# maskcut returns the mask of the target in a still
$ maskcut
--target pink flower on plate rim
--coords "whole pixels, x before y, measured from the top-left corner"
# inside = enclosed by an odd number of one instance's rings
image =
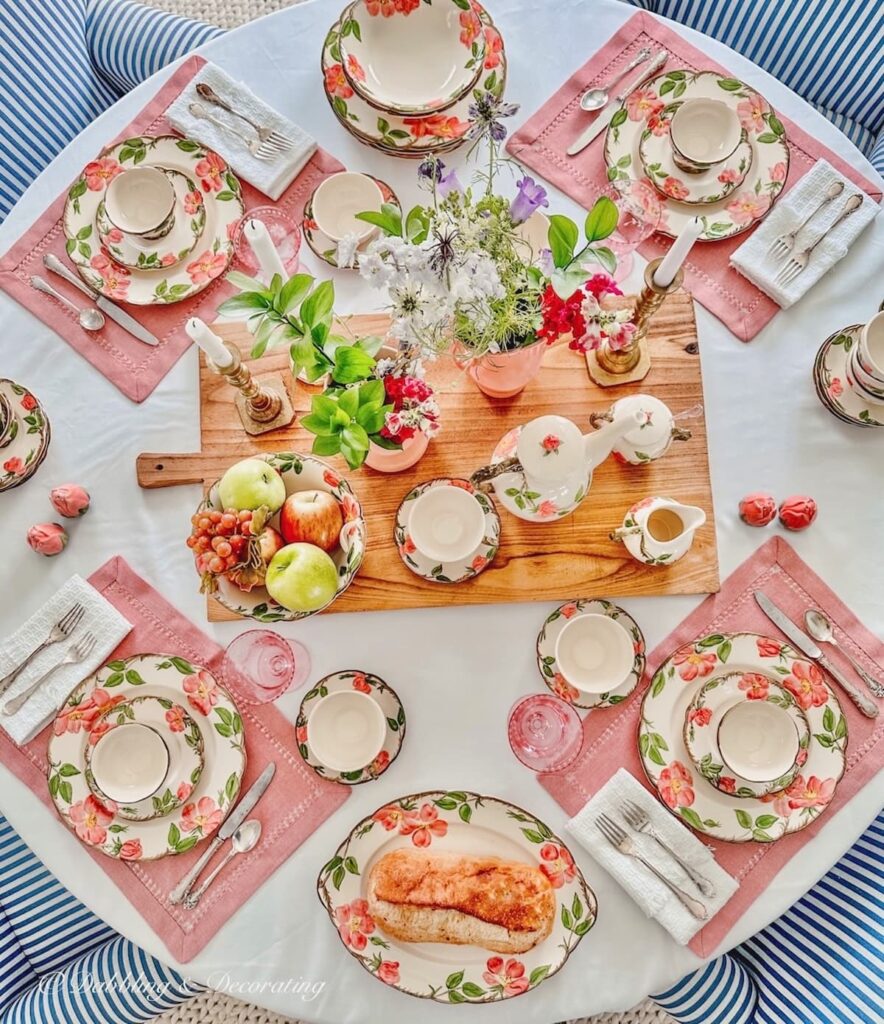
[[[688,721],[697,726],[702,727],[707,725],[711,722],[712,714],[711,709],[705,707],[700,708],[691,708],[688,714]]]
[[[643,89],[639,88],[632,92],[628,97],[625,105],[629,119],[635,121],[641,121],[659,113],[665,106],[653,89]]]
[[[207,836],[220,826],[224,815],[212,797],[203,796],[195,803],[186,804],[182,810],[181,823],[183,830],[187,832],[201,831],[203,837]]]
[[[194,173],[200,180],[200,184],[204,192],[221,192],[225,184],[223,175],[227,168],[226,162],[214,151],[208,150],[205,157],[198,162],[194,169]]]
[[[740,178],[740,174],[735,168],[725,168],[718,174],[717,179],[721,184],[728,184],[737,182]]]
[[[204,204],[201,192],[197,188],[184,196],[183,201],[184,208],[186,213],[191,216],[197,213]]]
[[[107,840],[107,827],[113,821],[114,813],[97,799],[94,795],[90,794],[84,800],[72,805],[69,810],[69,817],[75,828],[76,836],[89,845],[100,846]]]
[[[103,191],[112,180],[123,171],[122,165],[115,159],[108,157],[102,157],[86,165],[83,172],[87,187],[91,191]]]
[[[838,398],[843,394],[844,388],[841,379],[837,377],[833,377],[827,390],[830,396],[834,398]]]
[[[371,693],[371,686],[367,681],[365,673],[358,673],[353,677],[352,684],[353,689],[366,694]]]
[[[736,196],[727,203],[725,208],[736,225],[746,225],[760,218],[770,208],[770,197],[766,195],[753,195],[747,192]]]
[[[537,504],[536,513],[541,517],[548,518],[556,515],[558,511],[558,508],[554,500],[547,499]]]
[[[374,812],[372,819],[381,824],[386,831],[392,831],[401,828],[405,823],[407,815],[405,811],[400,807],[393,805],[387,805]]]
[[[694,802],[695,796],[692,777],[682,762],[675,760],[660,772],[657,783],[657,787],[661,797],[669,808],[673,809],[690,806]]]
[[[348,904],[339,906],[335,912],[335,921],[340,936],[345,945],[358,952],[365,949],[368,941],[367,937],[375,931],[376,925],[369,912],[368,902],[363,898],[356,898]]]
[[[806,779],[800,773],[785,791],[791,809],[822,807],[826,806],[831,800],[835,790],[836,780],[832,778],[823,780],[813,775]]]
[[[354,95],[354,91],[349,83],[341,63],[337,63],[331,65],[325,69],[324,78],[325,90],[332,98],[349,99]]]
[[[486,961],[486,969],[483,973],[483,979],[490,988],[500,992],[505,996],[513,996],[525,992],[530,986],[529,978],[525,976],[525,966],[521,961],[515,958],[508,958],[505,962],[502,956],[493,956]]]
[[[770,180],[776,182],[784,182],[786,179],[788,169],[786,164],[783,160],[771,166],[769,173]]]
[[[179,733],[184,731],[186,726],[185,719],[186,711],[179,705],[175,704],[170,709],[165,712],[165,719],[170,731],[174,733]]]
[[[759,656],[765,658],[778,658],[782,653],[783,645],[775,640],[765,637],[757,637],[756,644]]]
[[[803,710],[824,705],[828,702],[829,693],[821,671],[816,665],[807,662],[795,661],[792,666],[791,674],[784,678],[782,685],[794,696],[796,702]]]
[[[486,26],[484,30],[485,40],[485,49],[484,66],[485,70],[492,70],[496,68],[500,65],[502,59],[503,41],[499,32],[491,26]]]
[[[739,689],[746,692],[746,696],[748,700],[766,700],[769,695],[770,680],[764,675],[760,673],[748,672],[742,675],[738,684]]]
[[[205,716],[210,716],[212,707],[218,702],[218,688],[213,676],[205,670],[200,670],[198,673],[185,677],[182,684],[184,692],[188,694],[188,703],[196,710]]]
[[[718,788],[724,792],[731,794],[735,794],[736,790],[736,780],[732,777],[720,776],[718,780]]]
[[[700,653],[696,651],[692,645],[687,645],[675,654],[673,660],[678,669],[680,678],[687,682],[709,675],[714,669],[717,662],[717,655],[713,652]]]
[[[428,803],[424,803],[420,808],[417,814],[409,811],[400,827],[400,834],[410,836],[413,844],[421,849],[430,846],[434,837],[441,838],[447,834],[448,826],[446,821],[439,818],[437,808]]]
[[[364,69],[355,55],[348,54],[346,60],[347,68],[347,72],[349,79],[364,82],[366,77]]]
[[[541,848],[540,853],[541,861],[539,868],[554,888],[560,888],[565,884],[573,880],[576,874],[576,870],[573,858],[566,848],[555,843],[547,842]]]
[[[555,694],[568,703],[572,703],[578,699],[580,695],[580,691],[567,682],[561,672],[555,673],[550,682],[551,688]]]
[[[385,983],[389,985],[395,985],[399,983],[400,977],[399,969],[401,964],[397,961],[388,961],[381,959],[376,970],[376,976]]]
[[[748,131],[761,132],[766,126],[764,116],[769,110],[768,104],[759,94],[753,93],[749,98],[741,100],[737,105],[737,114],[742,127]]]
[[[186,266],[186,270],[193,284],[202,284],[207,283],[222,274],[227,267],[228,259],[224,253],[214,253],[208,250]]]
[[[187,800],[191,794],[193,787],[191,783],[187,781],[182,781],[178,786],[176,792],[176,796],[179,801],[183,802]]]
[[[648,119],[646,127],[655,137],[661,137],[669,134],[670,128],[670,119],[657,112]]]
[[[681,200],[686,198],[691,194],[689,190],[680,179],[678,179],[673,176],[666,177],[660,186],[665,195],[677,200]]]
[[[119,851],[119,859],[126,861],[132,861],[141,859],[143,855],[142,843],[140,839],[134,839],[123,842]]]

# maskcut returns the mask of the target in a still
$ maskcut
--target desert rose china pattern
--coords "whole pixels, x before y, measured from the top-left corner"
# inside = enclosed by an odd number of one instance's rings
[[[369,672],[349,670],[337,672],[325,677],[306,693],[302,701],[296,723],[296,740],[299,752],[309,766],[321,777],[348,785],[356,785],[374,780],[386,771],[399,754],[406,731],[406,719],[404,709],[396,692],[379,677]],[[312,704],[330,694],[351,689],[370,695],[380,706],[387,723],[386,735],[383,747],[371,763],[354,771],[340,772],[327,768],[316,759],[310,746],[308,720]]]
[[[462,791],[433,791],[406,796],[388,803],[357,824],[321,871],[317,883],[319,897],[348,952],[381,981],[405,993],[443,1003],[487,1003],[515,997],[540,985],[545,979],[557,973],[596,920],[597,901],[566,845],[539,819],[506,801]],[[370,865],[392,849],[411,847],[517,859],[540,868],[554,888],[557,905],[556,922],[550,936],[527,953],[511,956],[496,955],[476,946],[406,944],[384,934],[369,915],[364,887]]]
[[[851,351],[858,342],[863,325],[852,325],[830,336],[823,344],[816,357],[813,370],[813,378],[817,394],[823,405],[844,422],[867,427],[884,427],[884,405],[867,401],[853,390],[853,378],[849,363]]]
[[[187,852],[219,827],[232,803],[237,800],[246,759],[242,718],[229,694],[207,670],[178,656],[145,654],[110,662],[77,686],[61,709],[53,725],[47,752],[49,790],[59,815],[81,841],[110,857],[122,860],[149,860]],[[184,804],[170,814],[147,821],[132,821],[120,816],[114,802],[98,800],[86,782],[86,747],[98,718],[138,695],[155,696],[184,707],[198,724],[205,744],[205,767],[197,784],[188,791],[186,781],[175,794]]]
[[[711,634],[679,649],[657,670],[644,696],[638,736],[640,757],[648,779],[670,811],[697,831],[721,840],[736,842],[770,842],[809,826],[830,802],[846,766],[847,724],[836,696],[826,683],[821,670],[783,642],[753,633]],[[737,672],[776,676],[806,715],[812,736],[805,761],[795,779],[785,790],[758,798],[730,796],[713,788],[692,766],[683,735],[684,723],[695,695],[711,678]]]
[[[610,707],[621,702],[634,691],[644,672],[645,666],[645,641],[640,629],[630,615],[620,607],[606,600],[578,599],[567,602],[556,609],[547,617],[537,639],[536,648],[537,665],[546,686],[557,696],[578,708],[585,709]],[[633,643],[634,659],[632,668],[624,682],[612,692],[595,695],[583,692],[571,685],[560,671],[555,655],[556,642],[561,631],[571,619],[588,614],[604,615],[618,622],[628,633]]]
[[[749,229],[767,215],[784,187],[790,158],[783,125],[763,97],[739,80],[708,71],[675,70],[664,73],[633,91],[611,121],[605,139],[604,153],[610,182],[644,179],[640,153],[641,139],[646,131],[657,136],[668,135],[669,119],[663,116],[668,104],[677,99],[708,98],[725,101],[736,111],[752,151],[752,164],[742,183],[727,196],[698,210],[686,201],[690,193],[684,180],[691,175],[673,176],[665,187],[650,179],[646,179],[663,193],[660,233],[676,236],[688,220],[699,215],[704,227],[700,240],[715,240],[733,236]]]
[[[145,137],[128,139],[107,149],[95,160],[90,162],[68,193],[63,219],[68,255],[85,281],[112,300],[139,305],[173,303],[199,293],[227,270],[233,255],[233,237],[244,210],[239,181],[219,155],[190,140],[172,136]],[[131,269],[117,263],[98,237],[97,214],[109,182],[124,170],[143,165],[160,167],[180,172],[198,182],[198,189],[184,197],[183,208],[175,211],[177,217],[195,216],[201,206],[205,208],[206,222],[200,241],[191,256],[174,265],[152,269]]]
[[[0,407],[0,433],[3,439],[0,443],[0,493],[17,487],[34,475],[47,454],[51,435],[50,423],[38,399],[25,387],[9,379],[0,378]],[[3,413],[8,409],[9,419]]]
[[[305,205],[302,225],[303,235],[309,246],[316,256],[333,267],[338,267],[338,243],[330,239],[319,227],[313,215],[312,196]],[[369,174],[380,189],[383,197],[383,202],[391,204],[397,208],[401,215],[401,204],[390,186],[385,182]]]

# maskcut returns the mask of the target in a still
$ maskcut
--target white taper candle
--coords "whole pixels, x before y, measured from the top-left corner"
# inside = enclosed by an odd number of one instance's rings
[[[198,318],[190,318],[185,325],[185,330],[188,335],[205,354],[208,360],[220,369],[224,369],[232,365],[234,360],[230,352],[225,346],[221,338],[212,331],[205,322]]]
[[[653,278],[654,284],[661,288],[666,288],[671,284],[695,242],[703,231],[703,224],[697,216],[688,221],[669,249],[655,273]]]
[[[244,234],[258,261],[260,272],[268,285],[274,276],[278,273],[284,282],[288,276],[279,253],[274,245],[266,225],[260,220],[256,218],[249,218],[244,228]]]

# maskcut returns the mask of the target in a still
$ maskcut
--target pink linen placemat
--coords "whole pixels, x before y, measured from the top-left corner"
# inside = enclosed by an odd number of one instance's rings
[[[567,157],[566,148],[589,123],[591,115],[581,110],[578,99],[588,86],[601,84],[629,62],[642,46],[663,47],[672,55],[664,70],[685,68],[728,72],[649,13],[637,12],[512,136],[507,146],[509,153],[587,209],[607,187],[606,167],[603,154],[604,132],[576,157]],[[728,264],[730,255],[748,237],[745,233],[721,241],[696,244],[685,266],[686,284],[696,299],[743,341],[750,341],[781,308]],[[880,202],[882,190],[786,117],[781,117],[788,139],[791,157],[785,193],[822,157],[875,200]],[[660,257],[669,247],[672,240],[656,234],[641,245],[639,251],[648,259]],[[641,72],[637,68],[627,81]]]
[[[212,323],[218,305],[236,289],[221,276],[196,296],[175,304],[156,306],[121,305],[160,340],[155,348],[137,340],[109,318],[102,331],[86,333],[78,325],[74,313],[31,287],[28,280],[34,274],[50,279],[55,289],[81,302],[86,298],[65,282],[43,268],[42,256],[52,252],[73,269],[65,251],[65,237],[61,223],[67,188],[0,260],[0,287],[61,336],[128,397],[137,403],[147,398],[191,343],[182,326],[193,315]],[[174,134],[165,114],[169,106],[206,61],[197,55],[186,60],[114,142],[137,135]],[[319,148],[275,205],[300,223],[306,201],[322,178],[345,169],[334,157]],[[265,195],[242,180],[245,210],[270,202]]]
[[[782,538],[776,537],[764,544],[725,581],[720,592],[707,598],[649,655],[644,685],[614,711],[590,712],[584,720],[584,744],[579,758],[566,773],[541,776],[540,782],[570,815],[575,815],[621,766],[628,770],[653,793],[639,758],[637,740],[641,703],[648,681],[664,660],[681,646],[711,632],[754,631],[773,637],[782,636],[754,602],[753,590],[762,589],[799,624],[807,607],[817,606],[833,621],[839,641],[869,672],[884,664],[884,644],[860,623],[858,619]],[[770,844],[732,843],[711,839],[719,865],[740,882],[740,888],[719,913],[691,940],[689,947],[700,956],[708,956],[804,843],[832,821],[837,812],[884,767],[884,716],[871,720],[863,716],[838,686],[832,686],[848,721],[847,767],[829,807],[808,828]],[[832,660],[847,668],[839,653],[832,652]]]
[[[170,904],[166,896],[201,855],[205,842],[184,854],[144,863],[117,861],[95,852],[91,855],[153,929],[179,963],[190,961],[266,880],[349,796],[349,788],[320,779],[297,754],[293,724],[272,706],[240,706],[246,738],[247,765],[240,790],[243,794],[271,760],[278,766],[272,783],[251,815],[263,823],[262,841],[252,853],[233,862],[211,887],[193,912]],[[211,670],[218,678],[223,651],[132,570],[121,556],[112,558],[89,577],[89,583],[130,621],[134,628],[107,660],[143,653],[174,653]],[[51,724],[24,747],[18,747],[0,730],[0,759],[55,813],[46,781],[46,753]]]

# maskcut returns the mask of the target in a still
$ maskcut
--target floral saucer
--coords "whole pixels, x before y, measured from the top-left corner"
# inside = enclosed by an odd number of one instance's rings
[[[803,829],[816,820],[830,802],[846,767],[847,723],[837,698],[826,682],[820,669],[786,644],[756,633],[715,633],[680,648],[659,667],[644,695],[638,734],[639,753],[646,775],[667,809],[694,829],[712,838],[732,842],[770,842]],[[790,692],[807,717],[812,737],[800,772],[786,790],[761,797],[740,797],[722,792],[691,771],[683,726],[692,701],[704,684],[711,679],[736,672],[781,676],[781,685]]]
[[[783,125],[763,97],[741,81],[710,71],[694,72],[686,69],[665,72],[633,91],[612,118],[606,134],[604,152],[610,182],[641,180],[644,176],[640,148],[645,133],[663,137],[668,131],[668,121],[661,116],[671,101],[698,98],[710,98],[725,102],[736,111],[752,152],[751,167],[741,184],[725,197],[706,204],[703,212],[698,212],[695,205],[664,195],[659,233],[676,237],[688,221],[698,215],[704,227],[700,240],[717,240],[737,235],[751,228],[767,215],[782,191],[788,173],[790,156]]]
[[[189,139],[167,136],[129,138],[108,148],[86,166],[80,177],[69,190],[62,221],[68,255],[85,282],[113,300],[140,305],[175,303],[201,292],[226,271],[233,257],[235,231],[244,212],[240,183],[219,155]],[[136,166],[153,166],[180,172],[200,185],[185,197],[195,215],[200,198],[205,210],[205,227],[194,257],[174,265],[134,269],[118,264],[98,237],[97,214],[109,182],[120,173]]]
[[[112,704],[96,718],[89,732],[84,758],[86,783],[96,798],[104,804],[111,802],[101,791],[92,772],[92,754],[98,741],[110,731],[131,724],[143,725],[152,729],[162,737],[169,755],[169,765],[166,778],[159,792],[130,806],[117,806],[117,813],[120,817],[135,821],[145,821],[164,816],[181,806],[199,781],[205,766],[205,752],[203,735],[195,721],[181,705],[165,697],[145,695],[134,697],[119,704]]]
[[[601,708],[610,707],[623,701],[635,688],[642,677],[645,667],[645,645],[643,635],[634,620],[620,607],[606,600],[578,599],[561,605],[547,617],[537,639],[536,648],[537,664],[545,684],[555,695],[581,709]],[[581,691],[569,684],[561,672],[557,663],[555,653],[558,636],[568,621],[576,617],[589,614],[604,615],[618,622],[630,634],[635,654],[633,667],[624,682],[613,691],[596,695]]]
[[[640,136],[639,155],[644,173],[662,196],[688,204],[711,204],[725,199],[741,185],[753,163],[753,152],[744,132],[741,141],[731,156],[721,164],[697,174],[685,174],[676,166],[669,137],[670,121],[683,102],[679,101],[666,106],[653,121],[653,127],[646,127]]]
[[[96,224],[99,238],[115,262],[131,269],[154,269],[174,266],[190,255],[200,240],[206,223],[206,210],[202,192],[191,177],[178,170],[163,168],[173,185],[176,197],[175,220],[170,233],[158,241],[149,242],[125,233],[114,225],[107,216],[104,199],[99,203],[96,214]]]
[[[325,677],[306,693],[302,701],[296,723],[296,738],[299,752],[307,764],[322,778],[347,785],[356,785],[374,780],[384,773],[398,756],[405,736],[406,720],[404,709],[396,692],[378,676],[368,672],[349,670],[334,673]],[[386,735],[383,747],[371,763],[354,771],[341,772],[325,767],[314,755],[310,745],[308,722],[312,704],[328,695],[353,689],[372,697],[381,708],[387,723]]]
[[[813,378],[817,394],[822,404],[842,421],[864,427],[884,427],[884,406],[867,401],[853,390],[849,366],[849,357],[853,346],[857,343],[863,324],[847,327],[826,339],[816,357],[813,369]]]
[[[468,481],[455,478],[438,478],[420,483],[407,494],[397,510],[394,537],[401,559],[412,572],[429,582],[455,584],[474,578],[487,568],[497,553],[500,534],[500,520],[492,500],[485,494],[476,490]],[[483,511],[485,519],[485,534],[479,545],[466,557],[457,561],[440,563],[419,552],[409,534],[408,523],[412,503],[429,489],[438,486],[458,487],[473,494]]]
[[[806,716],[793,695],[767,674],[737,672],[715,677],[704,684],[689,706],[683,729],[685,745],[693,763],[704,779],[721,792],[738,797],[764,797],[788,788],[807,759],[810,731]],[[724,714],[743,701],[757,701],[773,704],[783,709],[793,721],[798,739],[798,752],[792,767],[777,780],[769,782],[754,782],[729,773],[718,742],[719,727]]]
[[[47,454],[51,435],[50,423],[38,400],[30,391],[10,379],[0,378],[0,459],[0,493],[17,487],[34,475]]]
[[[313,217],[312,194],[304,207],[304,218],[302,224],[303,235],[309,247],[317,257],[333,267],[338,268],[338,243],[329,238],[319,227]],[[400,201],[388,184],[375,176],[369,175],[376,183],[380,189],[383,196],[383,202],[394,205],[402,213]],[[353,269],[355,264],[349,264],[345,269]],[[362,249],[356,249],[357,254]]]
[[[232,698],[207,670],[178,656],[143,654],[109,662],[77,686],[63,704],[53,724],[47,751],[49,793],[62,820],[82,841],[104,855],[121,860],[149,860],[188,852],[219,827],[237,797],[246,763],[245,741],[242,719]],[[133,698],[140,695],[159,697],[172,705],[181,704],[199,724],[205,746],[205,768],[195,786],[188,781],[181,782],[175,795],[184,805],[170,814],[144,821],[134,821],[121,816],[115,803],[98,799],[88,786],[86,756],[92,730],[101,715],[106,715]]]

